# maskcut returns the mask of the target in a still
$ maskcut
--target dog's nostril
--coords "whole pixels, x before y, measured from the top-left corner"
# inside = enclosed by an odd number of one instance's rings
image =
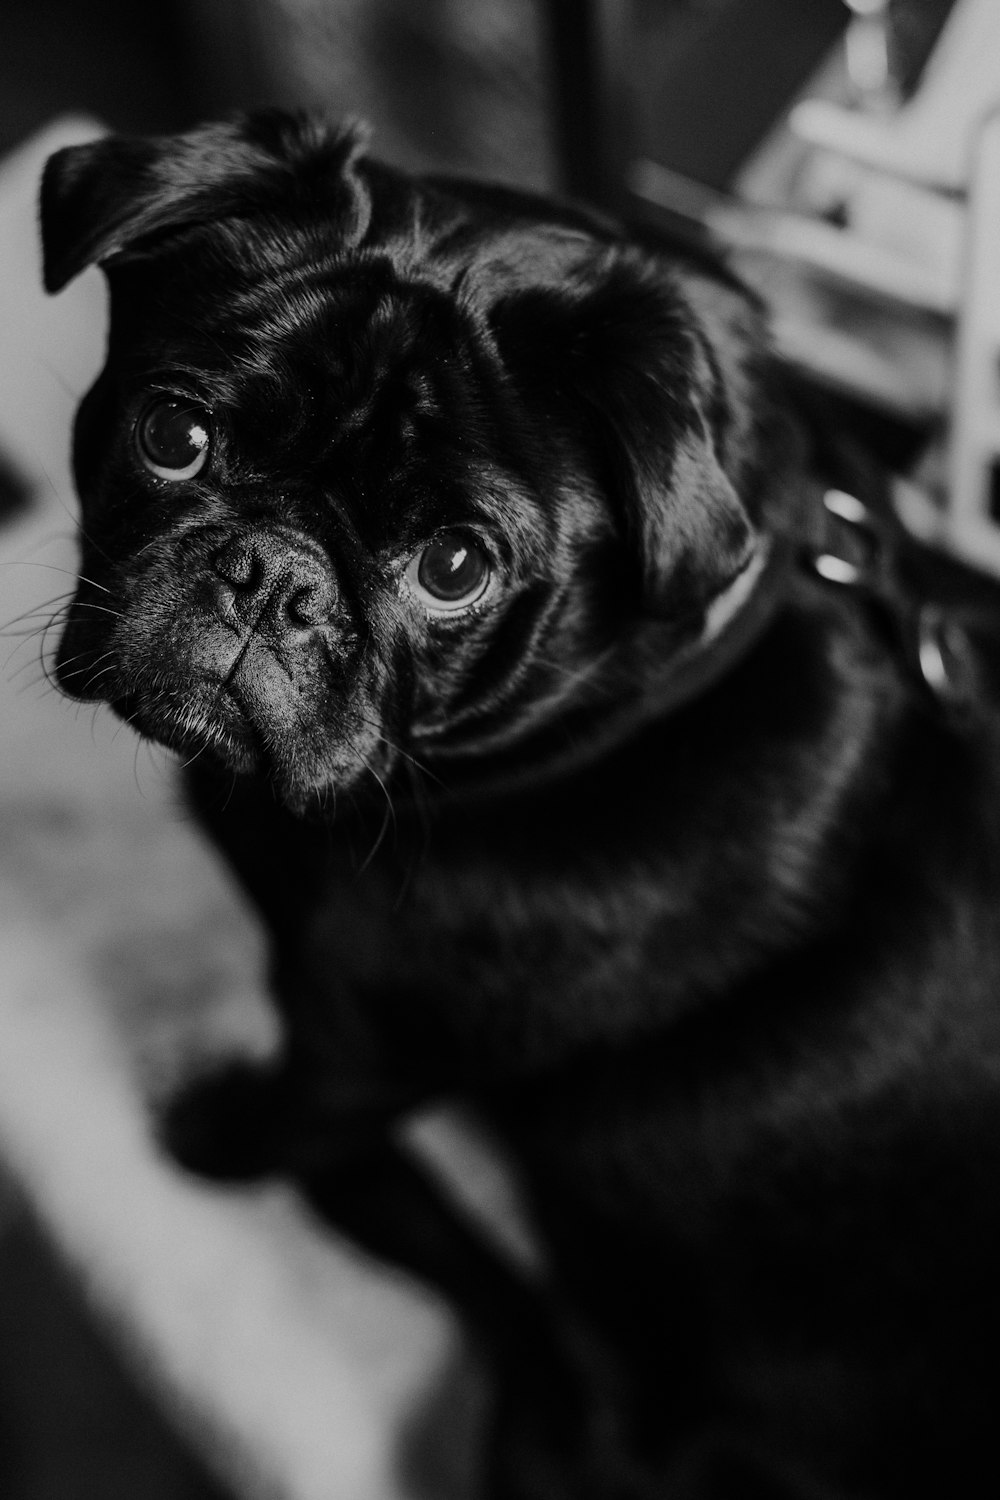
[[[286,613],[291,623],[302,626],[316,626],[329,622],[333,611],[335,602],[333,586],[330,581],[324,579],[310,582],[291,589],[286,604]]]
[[[319,601],[319,590],[313,586],[303,586],[293,591],[287,600],[286,611],[292,622],[301,625],[314,625],[319,623],[322,618]]]
[[[265,564],[253,541],[232,542],[216,554],[212,560],[213,569],[222,580],[236,589],[245,590],[256,588],[262,580],[265,570]]]

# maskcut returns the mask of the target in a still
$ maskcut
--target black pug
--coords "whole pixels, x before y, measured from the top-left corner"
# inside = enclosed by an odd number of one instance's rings
[[[236,1069],[192,1089],[164,1127],[181,1159],[217,1176],[288,1173],[329,1220],[446,1291],[490,1352],[497,1380],[483,1488],[503,1500],[992,1496],[1000,1483],[1000,757],[992,710],[934,714],[927,700],[951,678],[944,634],[876,587],[831,591],[799,555],[824,551],[823,485],[842,488],[779,379],[759,305],[708,255],[659,250],[588,214],[499,189],[406,176],[367,158],[357,131],[275,112],[162,140],[109,139],[59,152],[48,164],[41,203],[49,290],[98,261],[112,287],[108,364],[79,409],[74,460],[83,509],[81,579],[58,655],[58,680],[72,697],[99,701],[183,757],[191,801],[259,907],[271,933],[285,1051],[271,1070]],[[503,1139],[529,1201],[546,1265],[536,1278],[507,1265],[400,1146],[398,1121],[417,1105],[447,1097],[468,1100]],[[818,570],[863,582],[879,573],[878,541],[863,527],[859,543]]]

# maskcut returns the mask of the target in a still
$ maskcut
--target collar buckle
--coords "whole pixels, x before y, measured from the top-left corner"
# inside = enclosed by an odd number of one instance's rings
[[[950,718],[965,714],[975,701],[975,675],[968,635],[956,619],[939,605],[915,597],[900,575],[898,533],[900,526],[847,491],[831,488],[822,493],[823,534],[818,544],[806,550],[805,564],[827,586],[858,594],[869,607],[911,681],[916,684],[925,701]]]

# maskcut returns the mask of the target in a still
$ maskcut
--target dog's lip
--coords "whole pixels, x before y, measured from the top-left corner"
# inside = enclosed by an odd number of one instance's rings
[[[220,732],[231,741],[234,749],[239,748],[252,755],[256,763],[263,758],[263,744],[252,715],[237,686],[228,680],[220,691],[219,698],[229,704],[236,712],[238,728],[228,724],[218,726]]]
[[[255,769],[262,760],[262,747],[251,718],[236,691],[228,684],[222,684],[213,695],[210,702],[196,707],[150,702],[137,695],[115,700],[112,706],[119,717],[133,724],[142,734],[163,744],[174,753],[191,757],[206,753],[221,759],[231,770],[246,771]]]

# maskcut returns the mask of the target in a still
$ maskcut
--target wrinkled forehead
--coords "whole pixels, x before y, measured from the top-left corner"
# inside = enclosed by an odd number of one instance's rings
[[[117,273],[118,341],[124,359],[135,366],[173,363],[200,373],[221,396],[244,397],[250,387],[282,386],[290,378],[301,395],[333,397],[345,423],[356,425],[370,415],[372,400],[380,395],[408,412],[429,414],[435,406],[460,394],[462,383],[455,376],[489,375],[490,360],[470,317],[448,287],[449,269],[416,265],[392,247],[341,254],[310,244],[306,235],[268,234],[257,226],[225,226],[225,230],[192,232],[168,253]]]
[[[456,292],[464,267],[418,263],[405,246],[376,247],[340,254],[297,237],[229,227],[184,235],[168,252],[113,271],[113,344],[125,383],[177,389],[207,403],[231,432],[246,470],[289,484],[310,481],[369,507],[376,492],[385,521],[420,512],[421,486],[434,485],[433,506],[439,515],[452,504],[457,520],[471,493],[490,504],[511,480],[524,497],[531,484],[522,450],[509,440],[514,396],[480,310]]]

